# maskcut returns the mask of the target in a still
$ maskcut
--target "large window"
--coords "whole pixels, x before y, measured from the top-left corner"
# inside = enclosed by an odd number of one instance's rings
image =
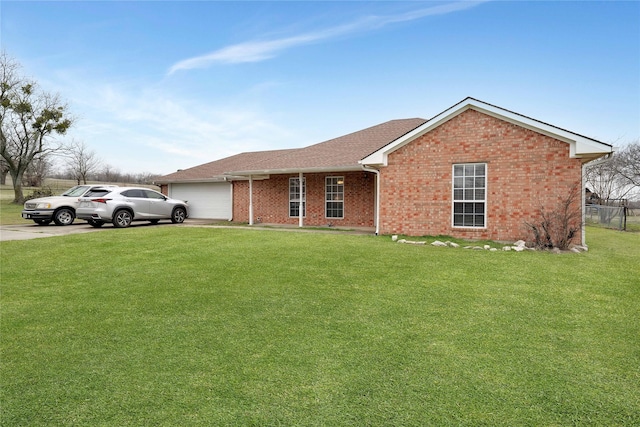
[[[305,178],[302,179],[302,185],[300,185],[300,178],[289,178],[289,217],[300,217],[300,205],[302,201],[302,216],[304,217],[306,214],[306,187]]]
[[[453,167],[453,226],[458,227],[485,227],[486,221],[486,174],[487,168],[485,163],[478,163],[476,164],[455,164]]]
[[[325,182],[325,190],[326,218],[344,218],[344,177],[326,177]]]

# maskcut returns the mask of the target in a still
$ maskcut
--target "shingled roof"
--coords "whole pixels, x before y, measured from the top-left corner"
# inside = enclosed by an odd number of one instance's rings
[[[158,179],[157,183],[219,181],[229,177],[265,174],[307,172],[361,170],[360,160],[391,143],[426,122],[425,119],[417,118],[393,120],[343,136],[303,148],[240,153],[229,157],[172,173]]]

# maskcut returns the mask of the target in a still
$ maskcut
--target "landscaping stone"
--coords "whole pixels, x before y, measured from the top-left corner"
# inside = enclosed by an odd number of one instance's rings
[[[446,247],[449,246],[445,243],[438,240],[437,240],[430,244],[433,246],[442,247]]]

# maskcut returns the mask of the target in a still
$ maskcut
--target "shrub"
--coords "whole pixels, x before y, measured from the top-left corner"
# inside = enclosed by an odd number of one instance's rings
[[[33,193],[25,197],[25,201],[38,198],[54,196],[55,195],[53,191],[50,187],[42,187],[44,188],[37,189],[33,191]]]
[[[567,195],[558,198],[558,204],[552,208],[548,208],[541,204],[536,220],[529,222],[525,222],[526,226],[532,232],[534,246],[539,249],[546,249],[557,248],[561,250],[567,250],[582,228],[582,224],[581,195],[580,186],[574,184]]]

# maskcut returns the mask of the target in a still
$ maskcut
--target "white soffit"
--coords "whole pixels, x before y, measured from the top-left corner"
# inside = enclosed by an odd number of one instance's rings
[[[467,110],[472,109],[488,115],[554,138],[570,144],[570,157],[577,158],[585,156],[593,157],[613,152],[613,146],[548,124],[472,98],[468,98],[432,118],[422,125],[391,143],[361,160],[360,163],[366,165],[387,165],[387,158],[389,154]]]

